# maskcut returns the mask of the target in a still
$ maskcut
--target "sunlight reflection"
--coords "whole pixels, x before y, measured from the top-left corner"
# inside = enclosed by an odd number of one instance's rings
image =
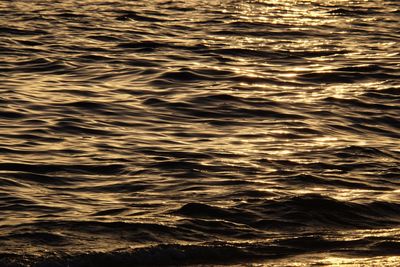
[[[361,266],[398,266],[399,260],[400,262],[400,257],[398,256],[386,256],[374,257],[349,258],[337,256],[329,256],[323,260],[322,259],[321,264],[332,266],[349,266],[347,267],[354,266],[352,267]]]

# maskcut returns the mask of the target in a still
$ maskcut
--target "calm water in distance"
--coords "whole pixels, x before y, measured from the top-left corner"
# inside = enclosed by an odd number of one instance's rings
[[[356,266],[363,265],[396,266],[400,259],[400,2],[393,0],[350,1],[238,0],[133,1],[113,0],[16,0],[0,2],[0,266],[99,266],[220,265],[308,266],[312,264]]]

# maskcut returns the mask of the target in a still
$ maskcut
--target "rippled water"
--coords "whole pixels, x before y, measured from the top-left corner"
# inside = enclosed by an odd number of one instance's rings
[[[396,265],[400,259],[400,121],[400,3],[396,1],[320,1],[226,0],[214,1],[192,0],[179,1],[67,0],[60,1],[14,0],[0,3],[0,266],[116,266],[205,264],[209,265],[226,264],[304,265],[359,264]]]

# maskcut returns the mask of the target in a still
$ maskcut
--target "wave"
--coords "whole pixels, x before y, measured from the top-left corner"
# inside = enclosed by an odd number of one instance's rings
[[[307,266],[307,258],[327,258],[329,254],[353,258],[398,255],[400,204],[398,200],[400,95],[398,63],[398,3],[387,1],[383,5],[373,1],[354,3],[312,1],[306,4],[270,1],[113,1],[113,5],[105,1],[48,1],[0,1],[1,26],[0,101],[0,266],[74,266],[243,265],[255,262],[280,266],[290,265],[295,258]]]
[[[228,209],[216,207],[210,205],[198,203],[188,203],[176,211],[177,214],[192,218],[200,218],[219,219],[237,223],[241,223],[255,228],[264,229],[271,229],[298,228],[302,229],[307,228],[350,228],[389,227],[397,224],[399,218],[397,214],[400,208],[399,204],[393,203],[376,201],[368,203],[360,203],[344,202],[328,197],[315,194],[309,194],[305,195],[266,201],[259,199],[253,203],[237,205]],[[294,179],[294,177],[289,177],[288,180]],[[340,182],[336,184],[340,186]]]
[[[65,253],[59,253],[51,255],[21,255],[9,253],[3,253],[0,257],[0,262],[4,267],[13,266],[83,266],[87,267],[94,266],[138,266],[174,266],[179,265],[183,266],[206,265],[246,264],[250,263],[271,264],[278,263],[281,258],[301,255],[306,252],[317,253],[326,253],[352,255],[394,256],[399,253],[399,241],[380,242],[372,237],[368,237],[352,240],[334,240],[318,236],[307,236],[293,238],[287,237],[273,243],[256,242],[252,243],[237,243],[219,242],[183,245],[179,244],[167,244],[131,249],[122,249],[106,252],[92,252],[71,254]],[[42,238],[50,239],[54,242],[60,242],[60,237],[46,234],[42,235],[37,234]]]

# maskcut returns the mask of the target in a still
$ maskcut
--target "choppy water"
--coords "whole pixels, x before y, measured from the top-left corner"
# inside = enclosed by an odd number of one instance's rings
[[[400,3],[396,1],[276,1],[270,0],[214,1],[192,0],[179,1],[67,0],[52,1],[26,0],[0,1],[0,266],[116,266],[205,264],[209,265],[258,263],[267,265],[352,264],[397,264],[400,257],[400,35]]]

